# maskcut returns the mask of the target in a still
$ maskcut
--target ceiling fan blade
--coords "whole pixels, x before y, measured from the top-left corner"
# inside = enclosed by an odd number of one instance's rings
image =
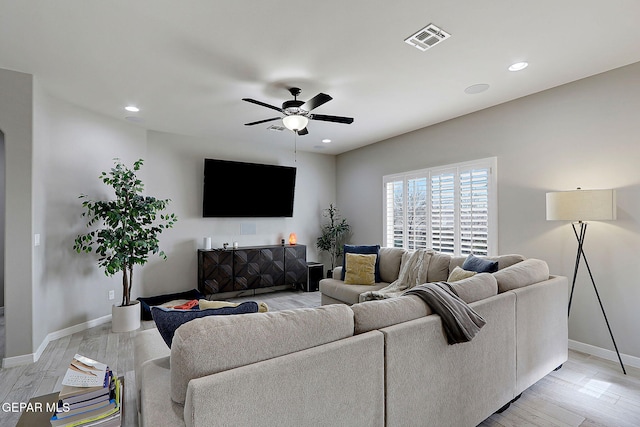
[[[300,136],[307,135],[309,133],[306,127],[305,128],[298,131],[297,132],[298,135]]]
[[[323,93],[319,93],[319,94],[309,100],[302,105],[301,108],[307,111],[311,111],[316,108],[320,106],[333,99],[331,96]]]
[[[276,118],[271,118],[253,122],[247,123],[246,122],[245,126],[250,126],[263,123],[281,119],[281,117],[274,117]]]
[[[354,119],[349,117],[326,115],[313,114],[310,118],[313,120],[316,120],[332,122],[347,124],[349,124],[353,123]]]
[[[259,101],[249,98],[244,98],[241,100],[248,102],[256,104],[262,106],[281,112],[284,111],[279,107],[278,107]]]

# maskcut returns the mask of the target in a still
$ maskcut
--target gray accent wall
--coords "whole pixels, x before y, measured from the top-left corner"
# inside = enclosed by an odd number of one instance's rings
[[[636,332],[640,319],[640,285],[640,265],[637,260],[640,253],[640,119],[640,62],[438,124],[339,155],[337,159],[338,205],[353,227],[353,243],[382,243],[382,175],[493,156],[498,157],[499,225],[499,253],[517,253],[546,260],[552,273],[572,277],[577,246],[570,223],[545,220],[545,192],[559,190],[617,188],[618,221],[594,222],[589,225],[585,249],[620,351],[631,356],[640,357],[640,335]],[[613,350],[613,346],[585,268],[581,266],[569,324],[569,339],[599,348]],[[482,94],[468,96],[471,102]],[[524,73],[540,72],[531,67]]]

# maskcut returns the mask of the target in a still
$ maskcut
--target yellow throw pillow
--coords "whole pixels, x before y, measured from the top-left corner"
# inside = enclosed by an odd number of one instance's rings
[[[241,303],[233,303],[225,301],[211,301],[204,299],[199,299],[199,309],[214,309],[226,307],[236,307]],[[268,307],[266,303],[262,302],[258,302],[258,308],[259,308],[258,312],[262,313],[263,312],[268,312]]]
[[[375,264],[377,256],[376,254],[364,254],[346,253],[346,269],[344,283],[347,284],[370,285],[375,284]]]
[[[450,274],[447,280],[449,282],[454,282],[462,280],[473,276],[478,273],[471,271],[465,270],[460,267],[456,266],[452,272]]]

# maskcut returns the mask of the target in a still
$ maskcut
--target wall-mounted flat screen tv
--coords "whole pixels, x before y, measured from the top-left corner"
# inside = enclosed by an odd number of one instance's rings
[[[292,217],[293,213],[296,173],[296,167],[291,167],[211,159],[204,159],[203,217]]]

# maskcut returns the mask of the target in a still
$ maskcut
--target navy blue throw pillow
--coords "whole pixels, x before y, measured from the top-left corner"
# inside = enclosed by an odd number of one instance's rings
[[[465,260],[462,266],[464,270],[480,273],[486,272],[491,273],[498,271],[498,262],[480,258],[473,255],[474,254],[469,254]]]
[[[175,330],[183,324],[195,319],[215,315],[227,315],[253,313],[257,313],[259,309],[258,304],[252,301],[242,303],[235,307],[225,307],[214,309],[192,310],[180,310],[157,306],[151,307],[152,315],[160,334],[167,345],[171,348]]]
[[[346,271],[346,253],[363,254],[374,254],[379,255],[380,245],[347,245],[345,244],[343,248],[343,262],[342,267],[341,280],[344,280]],[[381,282],[379,268],[379,256],[377,256],[375,264],[375,283]]]

